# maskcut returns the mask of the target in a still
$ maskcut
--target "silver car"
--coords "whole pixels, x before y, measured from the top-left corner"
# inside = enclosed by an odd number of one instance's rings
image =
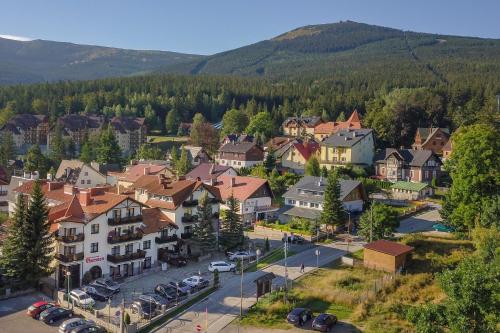
[[[112,290],[115,293],[119,293],[120,291],[120,284],[108,278],[99,278],[101,279],[97,279],[94,283],[98,285],[100,285],[107,288],[108,289]]]
[[[59,327],[59,333],[66,333],[70,332],[74,329],[81,326],[90,324],[94,324],[94,322],[90,320],[88,320],[81,318],[73,318],[63,322]]]

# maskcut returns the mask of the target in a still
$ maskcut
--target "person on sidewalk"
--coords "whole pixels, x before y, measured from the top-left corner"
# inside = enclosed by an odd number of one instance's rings
[[[300,267],[300,272],[303,273],[304,273],[304,269],[305,269],[304,263],[302,263]]]

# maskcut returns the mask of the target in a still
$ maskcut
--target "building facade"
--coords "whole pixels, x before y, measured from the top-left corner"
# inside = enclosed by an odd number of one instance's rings
[[[140,146],[146,142],[146,135],[147,131],[145,123],[145,118],[127,117],[113,117],[110,122],[110,125],[113,131],[121,150],[124,155],[128,156],[134,154],[138,150]]]
[[[449,140],[450,136],[449,130],[446,128],[418,128],[416,132],[412,149],[419,150],[430,150],[436,154],[441,155],[443,148]]]
[[[294,136],[294,137],[307,135],[314,136],[314,131],[315,127],[322,122],[321,118],[316,116],[310,117],[290,117],[285,120],[282,125],[284,135],[289,136]]]
[[[105,185],[107,181],[106,176],[101,173],[92,166],[78,160],[62,160],[57,171],[55,175],[55,180],[61,181],[82,188],[89,188],[96,187],[100,185]]]
[[[17,150],[21,154],[26,153],[29,148],[33,145],[39,145],[42,151],[46,150],[47,144],[47,138],[49,130],[49,126],[48,117],[43,115],[22,114],[18,114],[9,119],[0,130],[1,133],[5,133],[11,135]]]
[[[319,142],[323,141],[326,138],[333,134],[334,134],[340,130],[353,129],[362,129],[360,118],[357,110],[354,110],[348,120],[344,121],[332,121],[324,123],[320,123],[314,127],[314,138]]]
[[[264,157],[264,152],[262,148],[252,142],[244,142],[240,143],[228,143],[220,147],[218,156],[217,160],[218,164],[225,166],[230,166],[236,169],[239,169],[243,167],[249,168],[255,165],[263,163]]]
[[[305,169],[305,165],[310,158],[315,155],[319,148],[319,144],[313,140],[310,141],[296,142],[290,145],[283,153],[280,158],[281,166],[291,170],[295,173],[300,174],[304,174]]]
[[[328,170],[329,169],[339,166],[344,166],[348,164],[361,166],[363,167],[372,165],[374,154],[374,144],[373,129],[348,129],[346,130],[341,130],[325,139],[320,144],[319,158],[321,167],[325,166]]]

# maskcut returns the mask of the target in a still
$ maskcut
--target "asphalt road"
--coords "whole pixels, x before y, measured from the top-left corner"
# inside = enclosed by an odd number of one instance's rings
[[[27,316],[26,311],[29,306],[37,301],[44,300],[49,300],[45,295],[37,293],[0,301],[0,332],[3,333],[53,333],[58,331],[59,322],[51,326]]]
[[[206,299],[194,305],[185,312],[176,317],[155,332],[169,333],[178,332],[196,332],[196,325],[201,325],[204,331],[208,322],[208,332],[220,332],[238,316],[240,312],[240,281],[241,277],[235,275],[233,278],[227,279],[222,288],[213,293]],[[273,272],[277,277],[273,282],[273,286],[284,284],[284,276],[285,272],[284,259],[277,263],[268,267],[262,271],[253,272],[244,274],[243,279],[243,312],[256,302],[256,287],[253,281],[260,276],[268,272]],[[300,265],[304,263],[306,273],[316,268],[317,258],[315,254],[316,248],[310,248],[291,257],[287,260],[289,282],[303,275],[300,271]],[[334,243],[327,245],[320,245],[319,266],[325,265],[340,257],[346,253],[342,244],[341,249],[335,247]],[[351,249],[360,248],[360,245],[351,244]]]
[[[396,237],[404,234],[420,232],[425,232],[432,231],[432,225],[441,221],[442,221],[438,209],[433,209],[418,215],[412,216],[408,218],[401,221],[400,226],[396,231]]]

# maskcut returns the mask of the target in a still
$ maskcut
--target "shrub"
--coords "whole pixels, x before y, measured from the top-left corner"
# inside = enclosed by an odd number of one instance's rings
[[[213,274],[213,283],[214,287],[218,287],[219,283],[219,271],[217,270],[215,270]]]
[[[269,252],[270,250],[270,245],[269,240],[266,236],[264,247],[265,252]]]
[[[92,280],[92,273],[91,275],[90,271],[86,271],[88,272],[84,273],[82,280],[83,284],[89,284]]]
[[[131,321],[130,316],[128,312],[125,312],[124,320],[125,324],[129,325]]]

